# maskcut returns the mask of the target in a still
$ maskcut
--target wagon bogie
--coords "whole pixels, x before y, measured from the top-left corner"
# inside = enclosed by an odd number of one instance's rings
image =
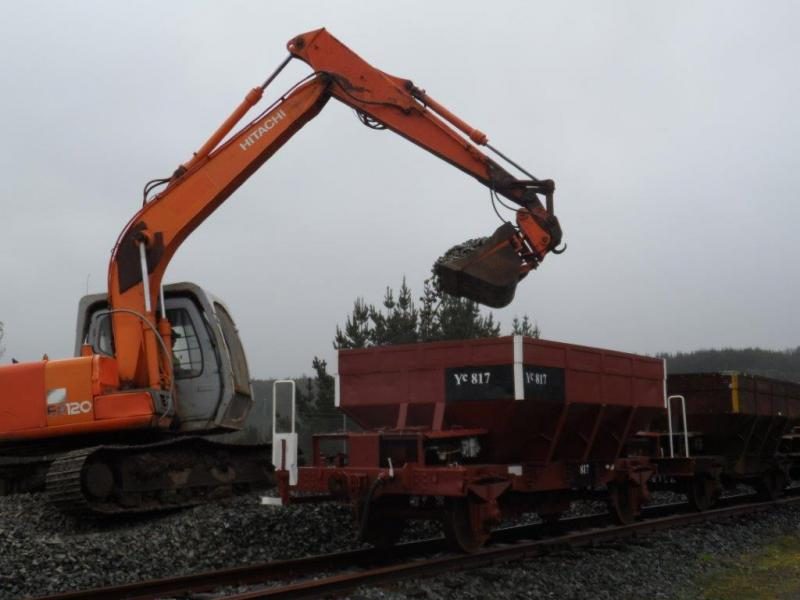
[[[499,521],[499,511],[488,503],[471,496],[460,498],[452,498],[448,500],[442,515],[444,535],[453,550],[473,553],[480,549],[489,537],[493,528]]]
[[[359,539],[378,548],[385,548],[393,546],[398,542],[406,528],[410,509],[407,497],[397,496],[385,496],[356,506],[354,517],[358,524]]]
[[[682,482],[682,486],[685,491],[690,506],[698,511],[703,511],[711,509],[718,501],[722,492],[722,486],[720,482],[712,477],[702,473],[700,473]]]
[[[786,471],[782,468],[773,468],[766,471],[756,478],[746,481],[753,486],[758,496],[763,500],[774,500],[782,496],[788,483],[788,476]]]
[[[639,514],[641,509],[642,499],[642,491],[641,487],[626,480],[625,482],[613,483],[608,486],[608,490],[607,503],[610,515],[617,524],[626,525],[633,523]]]

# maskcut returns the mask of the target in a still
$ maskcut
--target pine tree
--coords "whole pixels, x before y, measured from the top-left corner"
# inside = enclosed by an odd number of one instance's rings
[[[320,415],[325,415],[336,414],[335,403],[335,381],[333,376],[327,373],[327,362],[315,356],[312,362],[312,366],[316,374],[316,413]]]
[[[441,293],[441,299],[437,317],[438,325],[436,332],[439,340],[470,339],[488,337],[496,337],[500,335],[500,324],[495,322],[494,317],[491,313],[485,316],[480,313],[480,305],[475,302]]]
[[[373,336],[372,329],[370,325],[370,315],[372,307],[368,307],[363,298],[359,298],[355,299],[353,312],[347,317],[344,330],[343,332],[337,324],[334,344],[334,348],[338,349],[357,348],[361,348],[366,347]]]
[[[527,315],[523,315],[521,321],[516,315],[513,319],[512,324],[512,333],[515,335],[521,335],[534,338],[540,338],[540,330],[537,323],[532,323]]]
[[[418,341],[417,335],[418,321],[418,312],[414,304],[412,293],[404,277],[395,302],[393,290],[387,286],[383,304],[386,314],[374,307],[370,307],[370,318],[373,323],[370,342],[374,345],[385,345],[411,343]]]
[[[343,331],[338,325],[333,345],[337,349],[359,348],[374,346],[459,339],[470,339],[499,336],[501,326],[491,313],[483,314],[478,303],[446,294],[440,290],[437,280],[434,276],[424,282],[423,294],[419,299],[419,308],[415,305],[412,292],[404,277],[396,297],[392,287],[386,288],[382,306],[367,305],[363,298],[356,298],[352,313],[347,317]],[[521,320],[514,318],[514,333],[539,337],[539,327],[526,316]]]
[[[421,307],[419,311],[418,332],[419,341],[426,342],[441,339],[441,331],[440,322],[438,317],[439,313],[440,305],[442,301],[441,293],[435,284],[435,280],[432,278],[424,280],[423,289],[423,294],[420,299]]]

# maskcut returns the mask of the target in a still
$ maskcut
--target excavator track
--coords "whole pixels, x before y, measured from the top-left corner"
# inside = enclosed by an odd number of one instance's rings
[[[83,516],[104,516],[153,512],[192,506],[247,490],[270,487],[274,484],[269,456],[269,446],[240,446],[215,442],[196,437],[132,446],[96,446],[63,453],[54,459],[46,476],[45,491],[48,501],[62,512]]]
[[[53,459],[51,455],[45,453],[17,454],[4,454],[0,451],[0,496],[22,493],[34,493],[44,489],[45,476]]]
[[[45,485],[45,490],[48,501],[57,508],[65,512],[79,512],[90,509],[82,490],[81,473],[87,458],[96,448],[86,448],[65,453],[52,462],[46,476]]]

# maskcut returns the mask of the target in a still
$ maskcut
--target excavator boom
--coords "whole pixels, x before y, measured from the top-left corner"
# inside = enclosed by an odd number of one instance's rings
[[[440,288],[447,293],[468,298],[491,307],[503,307],[512,301],[518,281],[539,264],[546,253],[557,247],[561,240],[560,226],[553,213],[554,183],[550,180],[518,180],[475,146],[484,146],[496,151],[488,142],[487,135],[469,125],[408,80],[389,75],[372,67],[323,28],[293,38],[287,46],[292,55],[306,62],[318,73],[326,73],[333,82],[330,93],[338,100],[355,109],[364,123],[376,128],[387,128],[404,137],[475,178],[496,193],[519,206],[516,231],[509,223],[501,226],[493,235],[454,260],[444,257],[434,266]],[[542,206],[538,194],[546,198],[546,208]]]
[[[441,260],[436,269],[443,290],[495,307],[506,305],[512,299],[517,282],[561,242],[561,229],[552,211],[553,182],[548,180],[517,179],[482,152],[476,145],[488,146],[487,136],[458,118],[409,80],[392,76],[372,67],[323,28],[294,37],[287,46],[291,56],[305,61],[314,71],[313,75],[228,139],[223,145],[217,145],[257,101],[275,73],[261,87],[251,90],[244,101],[187,164],[180,166],[164,191],[149,202],[130,220],[113,250],[109,270],[109,288],[120,380],[131,387],[165,388],[170,380],[168,358],[159,348],[156,336],[169,337],[168,327],[155,328],[158,293],[168,263],[184,239],[280,147],[321,110],[331,96],[356,110],[365,124],[393,131],[477,179],[492,191],[519,206],[516,225],[504,224],[487,241],[456,260]],[[545,195],[548,208],[542,205],[539,195]]]
[[[169,359],[158,348],[156,332],[144,322],[154,323],[159,290],[168,264],[180,245],[194,230],[299,129],[319,112],[330,97],[326,92],[329,84],[325,77],[315,77],[294,90],[220,146],[204,156],[199,151],[188,165],[179,167],[165,190],[143,206],[123,230],[112,252],[109,269],[109,295],[113,322],[116,356],[121,380],[134,387],[162,387],[169,372]],[[256,94],[251,90],[243,105],[248,105]],[[170,334],[163,326],[159,332],[163,337]]]

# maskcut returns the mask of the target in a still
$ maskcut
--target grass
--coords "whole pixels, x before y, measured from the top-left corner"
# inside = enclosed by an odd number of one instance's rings
[[[800,534],[783,536],[775,542],[753,553],[745,555],[712,574],[700,577],[695,583],[695,588],[703,600],[781,600],[800,599]],[[710,562],[712,557],[700,556],[699,560]]]

